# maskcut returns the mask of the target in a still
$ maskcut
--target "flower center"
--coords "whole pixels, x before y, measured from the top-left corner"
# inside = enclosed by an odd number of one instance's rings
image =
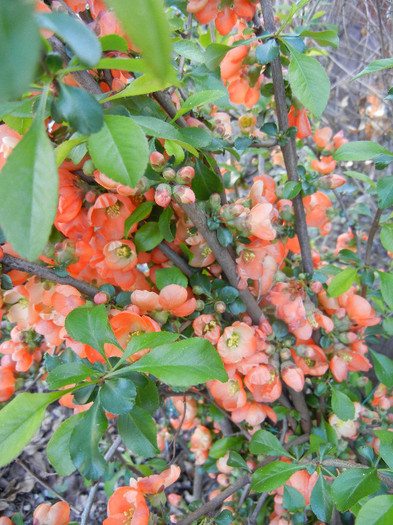
[[[207,246],[202,250],[202,254],[204,258],[208,257],[208,255],[213,251]]]
[[[239,384],[235,381],[232,380],[230,385],[228,389],[228,392],[231,398],[233,396],[240,390]]]
[[[124,511],[123,513],[124,517],[123,521],[123,525],[130,525],[134,513],[134,509],[130,509],[129,511]]]
[[[130,332],[127,337],[127,343],[135,336],[140,335],[144,333],[146,333],[142,330],[136,330],[131,332]]]
[[[309,368],[311,368],[315,366],[315,361],[311,360],[313,359],[308,358],[304,358],[304,361]]]
[[[105,212],[109,217],[113,218],[117,217],[120,213],[120,206],[119,202],[116,202],[116,203],[106,208]]]
[[[252,262],[255,258],[255,254],[252,250],[246,249],[242,251],[242,258],[245,263],[247,263]]]
[[[235,332],[227,339],[226,344],[229,348],[236,348],[238,347],[240,342],[240,338],[239,334]]]
[[[130,258],[132,252],[129,246],[122,244],[118,249],[117,247],[116,254],[121,258]]]
[[[203,333],[205,334],[212,330],[217,326],[217,322],[215,320],[211,320],[210,322],[205,325],[203,329]]]

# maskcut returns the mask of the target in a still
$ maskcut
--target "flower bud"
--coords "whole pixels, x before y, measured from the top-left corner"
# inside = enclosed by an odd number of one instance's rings
[[[183,166],[176,174],[176,182],[179,184],[189,184],[192,180],[195,174],[195,171],[193,167],[189,166]]]
[[[82,169],[84,174],[88,176],[92,176],[95,170],[95,166],[92,160],[90,159],[89,159],[84,162],[83,167]]]
[[[176,176],[176,174],[175,170],[171,167],[167,167],[163,170],[162,174],[163,178],[167,181],[170,182],[174,180]]]
[[[323,287],[321,282],[315,280],[310,283],[310,288],[313,293],[319,293],[322,289]]]
[[[195,202],[195,195],[192,189],[186,186],[178,185],[176,185],[173,189],[173,197],[175,198],[176,202],[183,204],[187,204]]]
[[[282,348],[280,352],[280,356],[282,360],[289,360],[291,356],[291,352],[289,348]]]
[[[93,300],[96,305],[105,304],[109,299],[109,295],[106,293],[102,291],[97,293],[96,293]]]
[[[150,163],[153,170],[159,173],[161,173],[163,170],[166,164],[165,158],[163,154],[159,152],[155,151],[151,153],[150,158]]]
[[[154,198],[157,205],[162,207],[164,208],[168,206],[171,200],[171,195],[172,191],[170,186],[168,184],[162,183],[157,186],[155,190],[155,194]]]
[[[240,129],[243,134],[248,134],[254,131],[257,120],[256,116],[252,114],[248,113],[243,115],[239,118],[238,122]]]
[[[343,177],[339,175],[335,174],[329,174],[331,175],[326,175],[319,178],[316,182],[316,186],[322,189],[335,189],[341,186],[346,183],[346,179]]]
[[[197,311],[201,311],[203,310],[205,306],[205,302],[203,300],[199,299],[196,302],[196,306],[195,310]]]
[[[98,193],[94,191],[90,190],[85,194],[85,199],[87,203],[93,204],[96,200],[98,196]]]
[[[201,286],[197,286],[197,285],[192,288],[192,291],[195,296],[196,295],[202,295],[204,292]]]
[[[209,201],[209,203],[212,211],[217,213],[220,211],[221,205],[221,198],[219,194],[218,193],[214,193],[210,196]]]
[[[214,305],[214,309],[216,313],[221,314],[223,314],[226,310],[226,306],[224,302],[222,301],[217,301]]]

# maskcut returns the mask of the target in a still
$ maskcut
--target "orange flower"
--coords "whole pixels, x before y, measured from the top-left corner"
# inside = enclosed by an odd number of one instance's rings
[[[276,370],[272,365],[267,365],[261,364],[251,369],[247,374],[244,379],[245,384],[252,394],[255,401],[265,403],[270,403],[276,400],[280,397],[282,389],[282,385]]]
[[[113,493],[108,502],[107,510],[108,516],[103,522],[103,525],[148,525],[150,513],[143,495],[141,491],[133,487],[120,487]]]
[[[203,337],[208,340],[214,345],[217,344],[220,337],[220,326],[212,314],[204,314],[199,316],[193,321],[192,325],[196,336]]]
[[[275,219],[277,213],[272,204],[270,203],[259,203],[253,207],[250,211],[251,218],[250,227],[250,233],[260,239],[270,241],[275,239],[277,234],[275,229],[273,228],[271,220]]]
[[[349,318],[351,319],[351,321],[361,326],[374,326],[380,322],[380,318],[375,317],[375,312],[368,301],[364,298],[358,295],[354,294],[348,297],[345,307]]]
[[[204,464],[207,459],[209,450],[212,444],[212,437],[209,429],[202,425],[198,425],[191,436],[190,441],[191,446],[190,449],[196,456],[196,464],[200,465]]]
[[[21,135],[9,127],[5,124],[1,124],[0,127],[0,172],[6,160],[11,153],[13,149],[21,139]]]
[[[182,430],[188,430],[192,428],[196,425],[195,417],[196,417],[198,407],[195,399],[190,396],[187,396],[184,402],[182,397],[178,396],[170,397],[168,401],[172,404],[176,410],[176,418],[171,418],[170,421],[174,428],[178,428],[182,421]]]
[[[294,473],[289,479],[286,484],[298,490],[303,496],[305,500],[306,505],[310,504],[311,493],[318,479],[318,473],[316,472],[310,475],[306,470],[301,470]]]
[[[328,196],[322,192],[318,191],[311,195],[307,196],[303,199],[303,203],[305,208],[306,216],[306,222],[308,226],[322,228],[328,221],[326,213],[327,208],[332,206],[331,202]],[[322,233],[323,235],[327,233]]]
[[[235,423],[239,423],[245,420],[250,426],[254,427],[258,425],[264,421],[268,416],[273,422],[277,422],[277,417],[274,411],[267,405],[262,403],[252,402],[247,402],[244,406],[238,409],[234,410],[231,414],[231,418]]]
[[[224,333],[220,338],[217,344],[217,350],[221,357],[224,363],[228,364],[240,362],[244,358],[251,356],[257,350],[257,344],[254,329],[250,327],[245,323],[236,321],[233,325],[224,329]]]
[[[331,138],[333,133],[331,128],[329,127],[325,127],[319,129],[315,131],[313,135],[313,139],[315,143],[318,147],[322,149],[326,148]]]
[[[14,377],[13,366],[0,366],[0,402],[6,401],[14,394],[15,390],[15,386],[16,378]]]
[[[34,525],[68,525],[70,518],[70,509],[68,504],[64,502],[60,501],[52,506],[48,503],[43,503],[38,506],[35,510],[33,516],[33,521]]]
[[[300,139],[305,138],[312,134],[309,121],[307,116],[307,112],[305,108],[301,109],[297,109],[293,106],[291,106],[288,116],[289,125],[290,127],[297,126],[297,132],[296,137]]]
[[[184,287],[174,284],[165,286],[159,293],[159,304],[166,310],[176,316],[183,317],[190,315],[195,311],[196,301],[194,297],[188,298],[188,292]]]
[[[305,378],[302,369],[298,367],[294,364],[290,362],[284,362],[281,366],[281,376],[284,382],[290,387],[297,392],[301,392],[303,390]]]
[[[215,380],[208,382],[207,385],[212,395],[220,406],[227,410],[234,410],[244,406],[247,401],[247,395],[244,388],[240,374],[235,373],[231,379],[225,383]]]
[[[326,356],[322,349],[316,345],[307,343],[295,346],[291,351],[292,356],[297,366],[302,370],[304,374],[315,376],[323,375],[329,367]]]
[[[158,474],[138,479],[137,487],[142,493],[147,494],[157,494],[161,492],[166,488],[172,484],[179,478],[181,471],[179,467],[175,465],[171,465],[171,467]]]
[[[321,160],[315,159],[311,160],[311,165],[313,169],[321,173],[322,174],[326,175],[332,172],[335,168],[337,163],[333,158],[332,156],[323,156],[319,159]]]
[[[108,242],[116,239],[122,239],[124,235],[124,223],[126,218],[134,211],[135,207],[129,197],[107,193],[97,198],[93,206],[89,209],[88,214],[89,219],[94,228],[99,228],[100,233]],[[131,231],[135,231],[137,225],[134,225]]]

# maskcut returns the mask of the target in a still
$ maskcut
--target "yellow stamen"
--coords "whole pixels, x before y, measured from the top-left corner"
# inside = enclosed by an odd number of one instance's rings
[[[242,258],[245,263],[249,263],[253,261],[255,258],[255,254],[252,250],[246,249],[242,251]]]
[[[203,249],[202,254],[205,259],[212,251],[208,246],[207,246]]]
[[[142,331],[143,330],[135,330],[137,331],[130,332],[127,337],[127,343],[135,336],[140,335],[146,332]]]
[[[121,258],[128,258],[131,256],[132,252],[129,246],[122,244],[118,249],[117,247],[116,254]]]
[[[109,217],[113,218],[117,217],[120,213],[120,205],[118,201],[116,203],[106,208],[106,213]]]
[[[208,323],[207,323],[203,329],[203,333],[205,334],[212,330],[217,326],[217,322],[214,320],[212,320]]]
[[[226,344],[228,348],[236,348],[239,346],[240,340],[240,335],[235,332],[227,339]]]

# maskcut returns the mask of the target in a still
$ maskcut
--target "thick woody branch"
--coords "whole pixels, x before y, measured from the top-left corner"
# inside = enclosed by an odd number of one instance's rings
[[[304,271],[310,275],[313,275],[313,265],[311,253],[311,249],[306,222],[304,209],[302,199],[299,193],[293,200],[296,224],[296,231],[300,246]],[[285,133],[289,127],[285,89],[280,58],[279,55],[275,60],[271,62],[271,67],[278,124],[280,130]],[[291,137],[284,146],[281,147],[289,181],[298,181],[296,144],[295,137]],[[270,0],[261,0],[260,3],[266,31],[273,33],[276,31],[272,6]]]
[[[85,282],[74,278],[70,276],[62,277],[58,275],[52,270],[46,267],[13,256],[8,254],[4,254],[3,258],[0,262],[3,266],[5,272],[13,269],[32,274],[44,279],[58,283],[72,286],[86,296],[93,297],[99,290]]]
[[[157,246],[162,252],[165,255],[189,278],[194,274],[194,272],[184,259],[177,253],[168,245],[163,241]]]

